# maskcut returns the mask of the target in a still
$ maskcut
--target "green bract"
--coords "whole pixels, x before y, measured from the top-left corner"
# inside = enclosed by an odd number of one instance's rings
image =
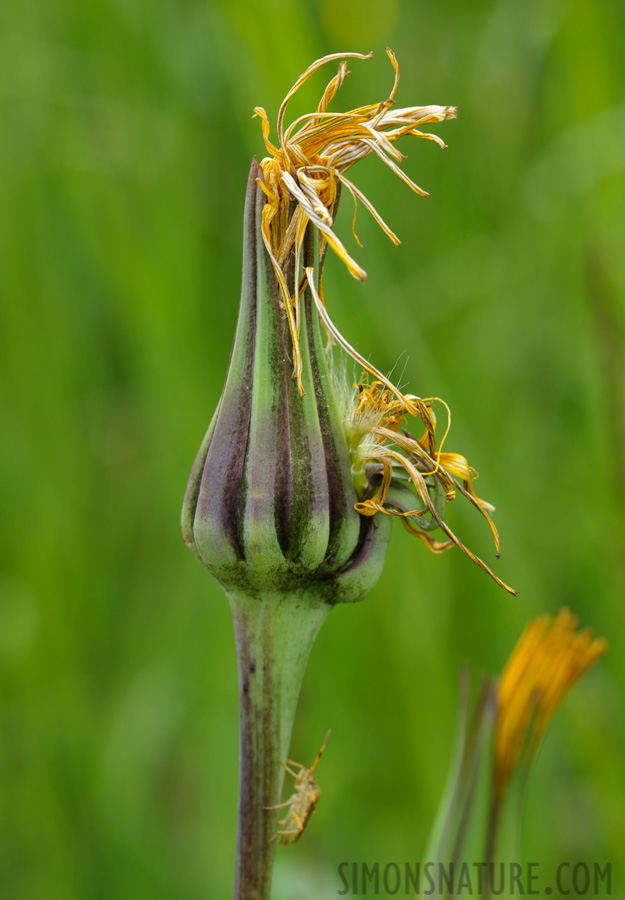
[[[288,326],[275,274],[260,234],[261,213],[266,199],[256,179],[263,176],[255,160],[250,171],[245,210],[242,295],[238,323],[227,377],[221,400],[193,467],[183,507],[183,534],[189,547],[226,589],[246,592],[310,590],[331,604],[359,600],[372,588],[381,573],[390,526],[384,517],[362,517],[354,509],[357,498],[345,435],[338,416],[318,316],[308,290],[303,295],[299,333],[304,396],[300,396],[292,372]],[[303,263],[320,274],[316,231],[306,234]]]

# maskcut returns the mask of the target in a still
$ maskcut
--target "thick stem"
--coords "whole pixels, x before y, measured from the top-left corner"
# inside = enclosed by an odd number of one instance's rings
[[[301,684],[312,644],[332,606],[306,592],[285,595],[265,593],[251,597],[230,592],[229,596],[234,618],[239,680],[240,720],[240,769],[237,850],[234,900],[270,900],[271,872],[276,842],[271,840],[275,834],[280,811],[266,808],[280,803],[284,774],[280,761],[286,761]]]

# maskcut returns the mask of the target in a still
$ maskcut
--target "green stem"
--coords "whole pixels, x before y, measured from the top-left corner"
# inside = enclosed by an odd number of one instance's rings
[[[331,609],[330,605],[313,594],[303,592],[292,594],[266,593],[250,596],[228,592],[234,618],[238,662],[240,715],[240,768],[237,849],[234,900],[269,900],[273,859],[276,843],[270,839],[275,835],[280,811],[266,808],[280,803],[285,771],[279,763],[287,760],[294,717],[307,661],[316,635]]]

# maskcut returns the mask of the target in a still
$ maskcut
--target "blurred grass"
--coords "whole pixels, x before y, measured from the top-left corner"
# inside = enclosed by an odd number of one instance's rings
[[[404,242],[395,249],[361,212],[358,229],[369,280],[357,285],[336,260],[328,260],[325,284],[334,317],[357,347],[387,370],[396,365],[416,394],[444,396],[454,412],[449,448],[465,453],[482,474],[478,490],[496,504],[504,551],[496,570],[521,593],[510,599],[458,553],[435,559],[397,526],[383,579],[365,604],[334,612],[313,652],[294,736],[293,758],[311,759],[329,725],[334,733],[319,774],[324,796],[306,839],[278,858],[276,900],[336,895],[338,862],[418,859],[442,788],[452,736],[457,664],[470,659],[474,672],[499,670],[529,615],[568,604],[611,643],[611,652],[573,693],[553,725],[533,777],[525,820],[527,858],[613,861],[616,896],[623,896],[624,699],[625,290],[624,11],[618,0],[478,3],[328,2],[135,3],[11,0],[3,7],[0,158],[1,410],[0,676],[2,683],[0,895],[14,900],[228,897],[234,857],[238,723],[232,626],[224,596],[182,545],[177,518],[189,468],[221,390],[238,306],[242,200],[251,155],[264,152],[253,106],[262,103],[273,120],[283,94],[310,60],[330,51],[375,49],[374,62],[356,63],[339,99],[345,108],[385,96],[392,80],[383,45],[393,46],[401,65],[400,103],[458,103],[459,120],[438,127],[450,149],[407,140],[405,169],[433,195],[421,201],[378,165],[365,163],[355,178]],[[470,511],[451,508],[450,519],[476,550],[492,561],[487,534]],[[338,226],[348,241],[351,212],[345,204]],[[293,112],[323,89],[322,75]]]

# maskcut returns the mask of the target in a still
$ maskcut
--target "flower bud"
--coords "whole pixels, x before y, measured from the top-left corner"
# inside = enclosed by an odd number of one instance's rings
[[[390,528],[387,517],[363,517],[355,510],[356,494],[345,434],[336,409],[319,320],[308,286],[300,298],[298,328],[303,396],[292,374],[291,343],[286,311],[274,269],[261,234],[262,213],[266,200],[262,185],[262,171],[254,159],[249,177],[245,208],[242,289],[238,321],[225,386],[215,414],[193,466],[183,506],[182,527],[186,543],[228,592],[286,592],[313,591],[329,603],[358,601],[373,587],[382,570]],[[317,230],[308,229],[303,241],[303,264],[320,276]],[[295,278],[294,258],[283,262],[291,278]]]

